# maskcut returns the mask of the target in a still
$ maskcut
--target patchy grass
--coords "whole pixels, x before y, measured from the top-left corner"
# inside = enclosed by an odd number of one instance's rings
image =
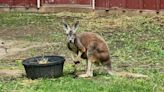
[[[140,15],[121,14],[121,15],[115,13],[107,16],[102,16],[94,15],[87,13],[72,13],[68,12],[45,14],[30,13],[14,12],[0,14],[1,19],[0,26],[0,38],[8,40],[24,40],[34,42],[52,42],[61,43],[56,46],[47,46],[49,47],[31,49],[26,52],[22,52],[16,55],[11,58],[7,58],[0,61],[0,69],[23,69],[21,64],[21,60],[28,57],[46,54],[64,55],[66,58],[66,62],[64,68],[64,76],[56,79],[43,79],[31,80],[24,78],[26,77],[20,78],[12,79],[0,78],[0,92],[50,92],[54,91],[61,92],[118,92],[163,92],[164,90],[164,51],[164,16]],[[151,78],[147,79],[136,79],[117,77],[113,76],[113,77],[107,75],[99,71],[95,72],[96,77],[83,79],[83,78],[74,79],[70,74],[73,70],[72,63],[69,55],[70,53],[65,44],[65,35],[60,24],[62,18],[65,18],[69,23],[73,23],[73,19],[75,18],[79,20],[81,25],[78,31],[79,32],[89,31],[97,33],[104,37],[108,44],[110,49],[110,53],[112,58],[113,66],[114,70],[119,71],[126,71],[136,73],[146,74]],[[81,64],[82,69],[85,67]]]

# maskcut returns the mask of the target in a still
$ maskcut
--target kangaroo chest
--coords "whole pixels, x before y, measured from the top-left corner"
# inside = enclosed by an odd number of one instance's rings
[[[76,53],[77,54],[78,54],[78,50],[79,51],[75,44],[73,43],[67,43],[67,47],[70,48],[68,49]],[[86,52],[84,53],[82,53],[81,58],[86,59],[87,59],[87,57]]]
[[[78,49],[75,45],[74,43],[67,43],[67,47],[70,48],[68,49],[76,53],[78,53]]]

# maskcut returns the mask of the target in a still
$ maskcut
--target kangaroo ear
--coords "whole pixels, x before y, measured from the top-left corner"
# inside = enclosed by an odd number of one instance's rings
[[[68,32],[70,28],[70,27],[63,19],[62,22],[63,28],[66,32],[67,34]]]
[[[79,21],[77,21],[73,26],[73,31],[76,32],[76,31],[79,26]]]

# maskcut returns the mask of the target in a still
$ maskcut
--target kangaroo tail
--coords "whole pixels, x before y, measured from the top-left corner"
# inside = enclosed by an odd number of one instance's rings
[[[149,78],[148,75],[139,74],[137,73],[123,72],[114,72],[114,75],[117,76],[121,77],[134,78]]]
[[[101,63],[105,66],[105,70],[109,73],[107,74],[113,75],[112,69],[111,60],[109,59]]]
[[[150,78],[146,75],[141,74],[126,72],[116,72],[112,70],[111,62],[109,58],[107,61],[103,62],[103,65],[107,67],[105,68],[107,71],[109,75],[121,77],[132,78]]]

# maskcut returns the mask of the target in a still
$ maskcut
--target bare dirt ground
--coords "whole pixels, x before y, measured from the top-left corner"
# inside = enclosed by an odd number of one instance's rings
[[[22,77],[24,75],[25,75],[23,70],[18,70],[14,69],[14,70],[5,69],[1,69],[0,71],[0,75],[2,75],[0,77],[7,77],[13,78]]]
[[[47,46],[59,44],[57,43],[44,43],[44,44],[40,42],[35,42],[23,41],[9,40],[2,40],[1,38],[0,43],[0,59],[7,58],[7,56],[11,56],[16,54],[20,52],[24,52],[30,49],[34,48],[38,48]]]
[[[30,50],[33,49],[43,48],[46,47],[51,46],[55,46],[61,43],[49,43],[33,42],[28,41],[12,40],[4,40],[0,39],[0,60],[4,60],[6,59],[10,60],[7,62],[11,62],[9,61],[13,59],[10,59],[15,57],[15,56],[19,57],[22,55],[19,53],[25,53]],[[0,69],[0,77],[7,78],[15,78],[22,77],[25,73],[25,71],[18,69]],[[22,58],[25,58],[26,57],[24,54]],[[21,63],[20,61],[19,63]]]

